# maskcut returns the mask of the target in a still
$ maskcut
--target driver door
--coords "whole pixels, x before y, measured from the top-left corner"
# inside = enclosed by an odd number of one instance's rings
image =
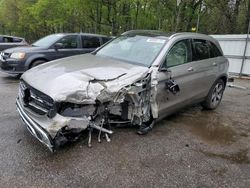
[[[53,46],[51,50],[50,48],[50,54],[51,60],[56,59],[62,58],[75,55],[81,54],[81,51],[79,39],[80,39],[78,35],[69,35],[67,36],[66,36],[61,39],[54,44],[58,43],[62,44],[62,47],[59,49],[55,49]]]
[[[189,103],[192,98],[192,93],[198,88],[195,88],[196,82],[196,78],[194,77],[195,71],[192,62],[192,54],[191,39],[185,39],[176,42],[167,53],[162,65],[161,69],[159,71],[159,80],[157,98],[159,106],[159,116],[165,116],[182,107]],[[180,90],[176,93],[170,91],[167,86],[168,81],[174,81],[178,86]]]

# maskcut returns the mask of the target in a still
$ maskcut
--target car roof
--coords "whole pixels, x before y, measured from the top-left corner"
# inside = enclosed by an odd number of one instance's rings
[[[111,38],[109,36],[105,35],[98,34],[86,33],[79,33],[82,35],[93,36],[104,37]]]
[[[99,34],[87,33],[55,33],[51,35],[62,35],[66,36],[67,35],[78,35],[91,36],[100,37],[104,37],[111,38],[108,36]]]
[[[169,39],[169,40],[174,38],[181,37],[187,37],[201,39],[212,41],[216,43],[218,42],[212,37],[204,34],[199,33],[187,32],[171,32],[167,33],[162,31],[154,30],[132,30],[130,31],[125,32],[121,35],[138,35],[154,37],[160,37]]]
[[[195,38],[199,39],[210,40],[214,41],[215,39],[212,37],[208,35],[199,33],[187,32],[179,32],[181,33],[176,33],[172,34],[169,38],[170,39],[178,37],[184,37]]]
[[[153,37],[161,37],[168,38],[174,33],[166,33],[161,31],[155,30],[130,30],[132,31],[128,31],[121,34],[124,35],[133,35],[131,36],[136,35],[148,36]]]

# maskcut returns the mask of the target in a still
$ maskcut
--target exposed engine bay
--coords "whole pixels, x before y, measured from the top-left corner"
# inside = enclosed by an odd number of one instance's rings
[[[91,147],[92,135],[93,131],[98,131],[98,140],[100,143],[103,136],[110,143],[110,135],[114,133],[111,129],[111,125],[135,125],[140,127],[146,124],[151,124],[154,119],[158,117],[158,109],[156,101],[156,90],[157,82],[156,73],[157,69],[147,69],[147,72],[139,70],[138,67],[132,75],[126,74],[118,74],[113,78],[103,79],[94,77],[90,75],[89,70],[88,74],[80,72],[78,76],[72,77],[72,83],[78,83],[73,79],[78,78],[80,85],[73,86],[76,88],[81,88],[81,90],[72,89],[68,89],[66,94],[65,89],[61,92],[61,87],[57,85],[58,95],[51,97],[54,92],[50,95],[44,93],[48,93],[34,88],[23,79],[21,78],[19,95],[17,100],[18,108],[22,108],[24,118],[25,117],[31,118],[48,133],[51,141],[49,145],[53,150],[58,148],[66,143],[77,141],[82,132],[88,131],[88,146]],[[39,137],[40,133],[34,133],[36,131],[31,131],[34,136]],[[44,142],[44,138],[40,138],[40,142]],[[29,130],[33,130],[32,126]],[[82,77],[80,81],[79,76]]]
[[[108,99],[107,98],[108,93],[101,93],[97,98],[95,104],[75,104],[62,102],[58,107],[58,113],[63,116],[68,116],[81,119],[82,124],[79,123],[78,127],[74,126],[69,126],[63,127],[55,137],[56,143],[58,145],[62,145],[68,141],[77,139],[71,135],[77,135],[77,128],[80,134],[82,129],[86,127],[88,131],[88,146],[91,147],[92,134],[94,130],[98,130],[98,142],[101,142],[101,138],[104,137],[110,143],[110,135],[114,133],[111,129],[111,125],[135,125],[140,126],[146,123],[152,123],[153,119],[158,117],[153,117],[151,110],[151,101],[155,101],[154,96],[152,86],[151,74],[147,74],[145,78],[123,88],[112,97],[112,100]],[[104,98],[103,95],[106,95]]]

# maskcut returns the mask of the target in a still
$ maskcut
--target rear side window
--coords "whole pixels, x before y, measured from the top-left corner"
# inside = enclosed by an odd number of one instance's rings
[[[86,36],[82,36],[82,44],[83,48],[98,48],[100,45],[100,41],[99,37]]]
[[[193,61],[197,61],[205,59],[208,59],[209,57],[209,50],[210,52],[209,44],[206,40],[196,39],[194,39],[193,42]]]
[[[209,42],[210,52],[210,56],[211,58],[216,57],[222,56],[222,54],[215,44],[211,42]]]

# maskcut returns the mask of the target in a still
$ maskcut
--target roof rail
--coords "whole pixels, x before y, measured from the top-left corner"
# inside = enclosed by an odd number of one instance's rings
[[[122,35],[137,34],[142,34],[149,35],[160,36],[169,37],[173,34],[171,33],[167,33],[162,31],[156,30],[129,30],[131,31],[127,31],[121,34]]]
[[[186,35],[199,36],[207,36],[207,35],[199,33],[187,32],[178,32],[180,33],[175,33],[168,38],[171,39],[178,36],[182,35]]]

